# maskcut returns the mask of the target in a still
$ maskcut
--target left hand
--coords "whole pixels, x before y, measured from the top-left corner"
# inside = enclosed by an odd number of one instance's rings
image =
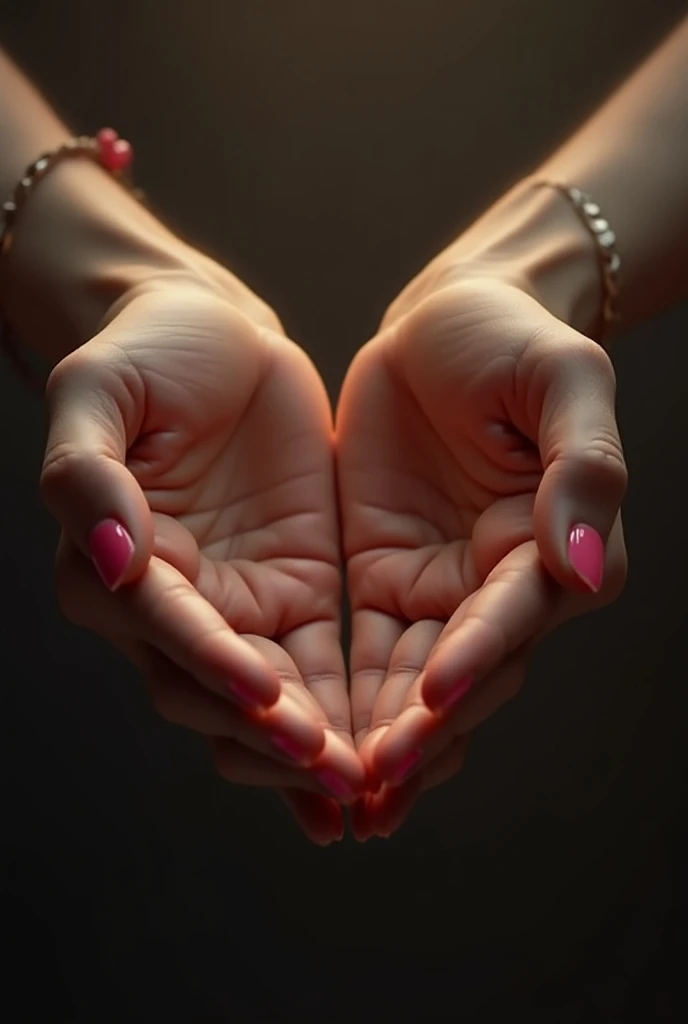
[[[355,739],[366,770],[381,787],[354,807],[354,832],[362,840],[373,834],[388,835],[401,824],[420,792],[450,777],[462,765],[469,733],[520,689],[533,643],[557,624],[578,613],[613,600],[625,581],[626,559],[619,508],[626,486],[626,472],[614,412],[615,380],[610,361],[600,347],[551,315],[534,297],[510,283],[494,280],[448,282],[426,273],[391,308],[378,335],[358,354],[345,380],[337,415],[338,466],[343,535],[352,613],[351,696]]]

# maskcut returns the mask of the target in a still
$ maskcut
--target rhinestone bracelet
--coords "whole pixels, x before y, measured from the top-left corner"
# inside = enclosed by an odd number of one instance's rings
[[[563,195],[573,207],[578,217],[594,241],[597,249],[603,293],[603,298],[600,312],[601,328],[597,340],[601,342],[619,318],[618,305],[620,290],[620,273],[621,261],[616,245],[616,236],[609,223],[603,215],[599,206],[590,195],[578,188],[554,181],[542,181],[535,184],[555,189]]]

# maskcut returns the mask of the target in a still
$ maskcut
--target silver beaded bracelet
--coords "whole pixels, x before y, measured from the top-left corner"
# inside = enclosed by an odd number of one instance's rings
[[[603,301],[600,313],[602,324],[600,341],[619,319],[618,306],[620,290],[620,275],[621,261],[616,244],[616,236],[609,223],[602,213],[600,207],[591,196],[579,188],[553,181],[543,181],[538,184],[556,189],[570,202],[583,225],[594,240],[598,253],[603,292]]]

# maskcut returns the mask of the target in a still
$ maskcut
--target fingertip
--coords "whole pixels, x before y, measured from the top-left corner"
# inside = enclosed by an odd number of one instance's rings
[[[568,562],[576,577],[586,590],[593,593],[597,593],[602,585],[604,569],[604,543],[599,532],[592,527],[584,523],[577,523],[571,529],[568,536],[567,551]]]
[[[98,523],[92,530],[88,539],[88,546],[91,559],[104,584],[113,592],[125,581],[133,563],[135,554],[135,546],[131,534],[123,524],[112,518],[107,518]]]
[[[349,815],[352,832],[355,840],[360,843],[365,843],[371,838],[373,834],[370,816],[370,797],[364,796],[349,807]]]
[[[315,778],[326,794],[333,798],[341,805],[351,805],[357,800],[361,793],[362,787],[354,785],[346,776],[335,769],[327,768],[320,768],[315,773]]]
[[[405,709],[396,720],[394,725],[385,730],[384,734],[376,744],[371,766],[374,777],[389,785],[398,786],[410,775],[414,773],[422,758],[422,745],[430,733],[436,720],[424,705],[415,705]]]
[[[428,710],[435,714],[444,714],[453,708],[475,685],[475,676],[468,674],[454,680],[440,680],[439,682],[431,677],[424,680],[421,692],[422,699]]]
[[[320,847],[325,848],[342,839],[344,832],[344,824],[341,810],[335,801],[320,794],[303,790],[292,790],[282,791],[282,795],[301,829],[309,840]]]
[[[275,688],[261,684],[257,685],[255,681],[245,681],[244,679],[232,677],[226,680],[226,690],[233,702],[237,704],[239,708],[258,720],[273,710],[278,703],[281,695],[279,685]]]
[[[388,726],[380,726],[369,732],[358,749],[358,755],[367,777],[374,781],[377,779],[375,755],[379,744],[386,734],[389,728]]]
[[[364,775],[364,787],[366,793],[373,794],[379,791],[383,781],[378,772],[374,754],[377,744],[372,742],[364,744],[359,750],[358,754]]]
[[[104,584],[111,591],[140,577],[149,563],[153,546],[153,526],[151,510],[146,497],[126,465],[111,455],[93,449],[95,443],[88,436],[68,439],[53,439],[53,446],[46,454],[41,479],[41,492],[44,504],[84,555],[89,556]],[[82,426],[83,431],[96,430],[90,420]]]
[[[396,788],[401,787],[418,768],[423,758],[423,752],[422,748],[418,747],[407,752],[389,769],[388,784],[391,788]]]
[[[397,787],[387,786],[379,799],[375,814],[373,818],[373,826],[376,835],[384,839],[389,839],[401,826],[407,818],[414,806],[421,790],[420,777],[414,776],[402,785]]]
[[[308,838],[316,845],[322,849],[326,849],[338,842],[342,840],[342,835],[325,835],[320,834],[316,835],[308,835]]]
[[[308,766],[315,780],[325,793],[343,805],[350,805],[364,793],[366,788],[366,774],[360,759],[355,750],[330,728],[325,728],[323,745],[316,759]]]
[[[259,715],[270,710],[276,704],[279,697],[279,691],[274,699],[272,694],[267,694],[261,689],[260,691],[238,679],[230,678],[226,683],[229,694],[242,710]]]

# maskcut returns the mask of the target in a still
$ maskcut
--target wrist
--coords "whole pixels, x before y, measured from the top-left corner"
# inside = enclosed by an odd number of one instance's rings
[[[110,175],[88,158],[73,158],[55,166],[35,190],[17,222],[12,245],[0,264],[0,300],[5,318],[19,339],[54,364],[97,332],[111,305],[153,273],[188,269],[188,249]]]
[[[520,183],[468,229],[450,248],[450,258],[463,274],[501,279],[529,293],[551,313],[585,335],[593,335],[598,324],[603,298],[598,259],[594,242],[558,189],[536,185],[534,180],[527,179]]]

